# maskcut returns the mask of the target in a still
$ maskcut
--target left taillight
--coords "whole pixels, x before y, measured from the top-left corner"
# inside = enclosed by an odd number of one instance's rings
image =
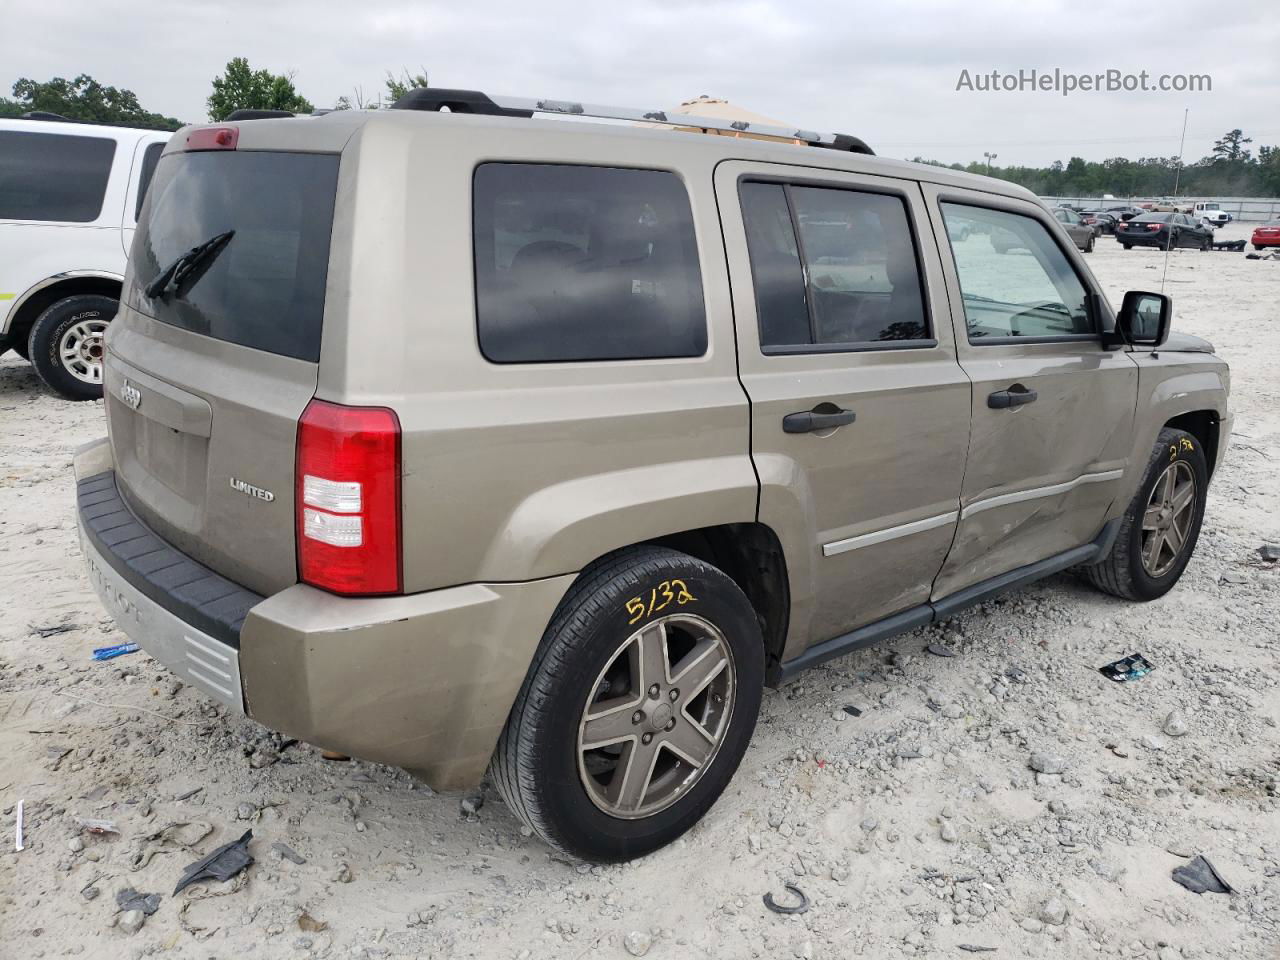
[[[384,407],[353,407],[313,399],[300,418],[297,444],[295,500],[299,578],[302,582],[343,595],[395,594],[402,591],[401,506],[401,430],[396,412]]]

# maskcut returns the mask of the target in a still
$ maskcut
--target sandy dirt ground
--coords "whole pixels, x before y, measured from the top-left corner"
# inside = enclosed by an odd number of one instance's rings
[[[358,762],[335,763],[214,706],[142,654],[96,664],[89,651],[122,640],[85,580],[75,534],[70,459],[74,447],[104,433],[101,404],[67,404],[47,394],[13,353],[0,362],[0,610],[0,957],[171,957],[708,958],[962,957],[990,947],[1000,957],[1280,958],[1280,565],[1264,563],[1257,548],[1280,538],[1280,262],[1186,251],[1170,256],[1167,290],[1176,296],[1176,328],[1210,338],[1232,365],[1236,437],[1212,488],[1200,546],[1179,587],[1157,603],[1134,606],[1102,595],[1066,574],[814,671],[784,690],[766,692],[761,721],[740,772],[711,814],[682,841],[640,862],[601,868],[567,861],[525,833],[491,790],[478,811],[464,814],[459,797],[435,795],[399,771]],[[1108,237],[1088,259],[1115,304],[1127,288],[1159,289],[1163,254],[1122,250]],[[172,891],[185,865],[252,828],[254,864],[234,880]],[[1205,853],[1237,892],[1196,895],[1171,881],[1172,868]],[[118,892],[160,893],[159,907],[138,931],[119,923]],[[1133,684],[1110,683],[1096,668],[1139,651],[1157,668]],[[785,899],[784,883],[802,888],[811,905],[803,915],[775,916],[761,904],[766,891]],[[15,805],[25,800],[26,850],[13,851]],[[117,832],[101,836],[82,829],[82,819],[112,820]],[[1048,755],[1047,774],[1030,768],[1033,753]],[[946,646],[955,656],[930,655],[927,644]]]

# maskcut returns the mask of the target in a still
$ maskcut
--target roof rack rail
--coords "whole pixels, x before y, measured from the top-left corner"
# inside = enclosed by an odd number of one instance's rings
[[[29,111],[21,114],[20,118],[29,120],[44,121],[67,122],[82,122],[48,111]]]
[[[844,134],[827,134],[806,130],[674,113],[658,110],[602,106],[572,101],[497,96],[492,97],[479,91],[432,88],[415,88],[397,100],[390,109],[438,111],[446,107],[453,112],[528,118],[537,113],[664,124],[676,127],[693,127],[798,141],[808,145],[874,156],[874,151],[860,138]]]
[[[291,118],[296,116],[293,112],[284,110],[249,108],[238,108],[226,116],[225,121],[229,122],[277,118]]]

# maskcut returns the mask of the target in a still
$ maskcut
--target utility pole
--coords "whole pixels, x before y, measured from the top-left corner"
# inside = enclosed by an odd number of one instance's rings
[[[997,159],[997,153],[984,152],[984,156],[986,159],[987,171],[987,175],[991,176],[992,162],[993,160]]]

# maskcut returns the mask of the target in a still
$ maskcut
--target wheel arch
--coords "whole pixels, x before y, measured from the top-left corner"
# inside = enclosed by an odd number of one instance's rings
[[[4,333],[18,336],[25,335],[44,311],[54,303],[67,297],[79,295],[103,295],[119,300],[122,294],[122,276],[105,271],[86,270],[62,272],[33,285],[18,298],[9,313]]]
[[[1199,441],[1204,451],[1208,473],[1211,478],[1217,463],[1220,439],[1220,419],[1216,411],[1209,409],[1199,409],[1180,414],[1171,418],[1164,423],[1161,429],[1170,428],[1179,429],[1191,434]]]

